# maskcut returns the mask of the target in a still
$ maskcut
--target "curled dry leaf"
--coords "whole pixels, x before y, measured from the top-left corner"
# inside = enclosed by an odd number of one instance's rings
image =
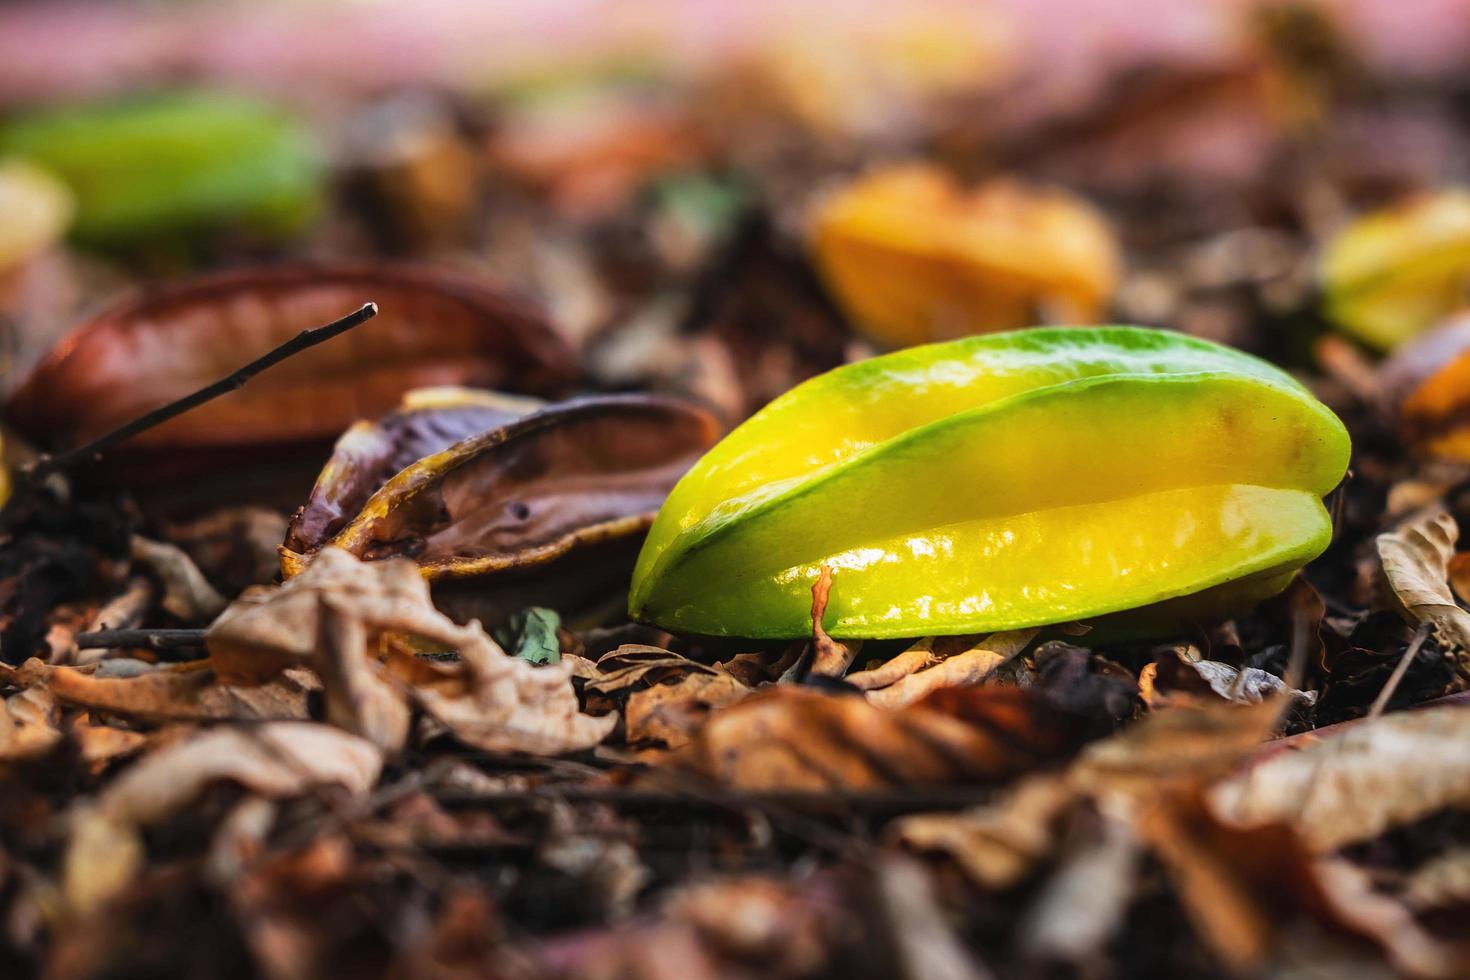
[[[51,751],[64,737],[59,727],[60,714],[55,697],[43,687],[30,687],[15,693],[5,699],[0,717],[0,765],[41,757]]]
[[[1019,654],[1038,635],[1039,629],[1024,629],[996,633],[955,653],[941,656],[935,652],[935,646],[943,642],[938,638],[921,642],[900,656],[891,670],[887,664],[852,676],[849,681],[867,691],[870,701],[884,708],[896,708],[911,704],[941,688],[973,686],[982,683],[998,669]],[[909,667],[920,668],[902,675],[885,687],[878,683]],[[920,665],[915,654],[927,654],[928,661]]]
[[[328,786],[341,786],[354,800],[364,798],[376,782],[383,763],[378,749],[367,741],[330,726],[301,722],[274,722],[254,726],[216,728],[152,752],[110,783],[94,803],[79,806],[72,814],[72,831],[64,866],[64,891],[74,912],[86,913],[123,891],[142,863],[143,851],[138,829],[161,822],[192,802],[212,783],[226,781],[241,784],[253,793],[270,797],[290,797]]]
[[[1374,943],[1397,969],[1410,976],[1440,978],[1464,976],[1470,950],[1441,941],[1425,930],[1402,904],[1375,892],[1365,873],[1343,862],[1313,858],[1289,825],[1274,823],[1245,828],[1220,823],[1196,793],[1168,794],[1141,814],[1136,823],[1137,833],[1166,867],[1185,911],[1200,936],[1222,962],[1239,973],[1260,971],[1297,916],[1309,915],[1325,926]]]
[[[812,587],[812,627],[813,659],[810,672],[822,676],[839,677],[846,673],[861,645],[861,640],[846,644],[833,640],[824,628],[822,622],[826,609],[832,585],[832,567],[822,564],[817,580]]]
[[[163,542],[156,542],[134,534],[131,541],[131,558],[147,568],[158,578],[163,588],[161,603],[164,610],[177,619],[186,623],[207,622],[225,609],[226,601],[209,583],[190,557],[178,546]]]
[[[1470,807],[1470,711],[1452,705],[1384,716],[1357,722],[1300,750],[1276,754],[1215,786],[1208,796],[1213,809],[1223,820],[1242,827],[1277,822],[1291,825],[1314,852],[1327,852],[1445,809]]]
[[[891,833],[894,839],[919,850],[946,852],[983,887],[998,889],[1017,883],[1057,849],[1061,818],[1083,800],[1106,799],[1106,811],[1118,816],[1136,808],[1135,801],[1151,799],[1167,786],[1187,786],[1231,770],[1273,732],[1280,711],[1273,705],[1242,707],[1221,703],[1206,707],[1176,708],[1157,712],[1118,734],[1089,746],[1064,774],[1031,776],[1000,800],[960,814],[915,815],[896,822]]]
[[[389,665],[392,675],[411,685],[409,696],[464,743],[487,750],[553,753],[585,749],[602,740],[616,722],[616,716],[594,717],[582,714],[570,682],[570,664],[538,666],[506,654],[477,623],[459,626],[433,607],[426,582],[411,561],[364,562],[338,548],[327,548],[301,573],[278,588],[248,589],[210,628],[206,636],[211,662],[221,677],[244,683],[263,681],[291,665],[316,665],[325,627],[324,607],[330,603],[339,632],[332,633],[328,653],[339,665],[350,662],[352,651],[375,644],[386,635],[401,634],[460,654],[460,663],[443,668],[404,654]],[[381,690],[381,685],[354,674],[352,680],[368,686],[327,694],[344,698],[342,717],[355,717],[368,729],[388,736],[397,730],[397,712],[390,706],[362,703],[368,689]],[[378,718],[369,726],[367,712]]]
[[[626,739],[631,745],[658,741],[671,749],[686,745],[713,712],[742,700],[751,693],[751,689],[732,676],[724,673],[693,672],[672,683],[657,685],[633,692],[628,698],[625,712],[626,724]]]
[[[321,686],[309,672],[290,670],[262,685],[246,686],[219,683],[213,670],[203,661],[149,669],[129,676],[99,676],[100,666],[77,668],[46,665],[34,657],[14,673],[15,682],[32,690],[44,690],[61,702],[142,721],[269,720],[306,720],[309,716],[308,698]]]
[[[1439,505],[1411,516],[1391,532],[1378,535],[1376,544],[1386,581],[1396,605],[1412,624],[1431,624],[1436,639],[1442,648],[1455,651],[1462,660],[1470,656],[1470,614],[1457,604],[1448,582],[1449,566],[1454,556],[1459,529],[1453,517]]]
[[[1139,694],[1149,707],[1156,710],[1181,697],[1185,700],[1202,697],[1208,700],[1220,699],[1242,704],[1256,704],[1287,691],[1293,702],[1305,706],[1314,705],[1317,699],[1317,693],[1288,688],[1282,678],[1259,668],[1237,668],[1223,662],[1187,658],[1174,649],[1165,649],[1157,654],[1155,662],[1145,666],[1139,674]]]
[[[1240,971],[1260,970],[1298,915],[1314,916],[1320,924],[1375,942],[1401,970],[1420,976],[1454,976],[1464,965],[1463,953],[1429,936],[1400,905],[1372,892],[1361,874],[1338,863],[1319,861],[1304,846],[1295,825],[1281,822],[1279,811],[1246,828],[1222,819],[1205,804],[1209,784],[1242,763],[1274,728],[1281,706],[1269,703],[1246,706],[1225,704],[1160,710],[1124,732],[1088,747],[1065,773],[1029,777],[997,801],[964,813],[926,814],[902,818],[889,831],[896,841],[917,850],[946,854],[981,887],[993,892],[1011,888],[1074,847],[1084,861],[1063,860],[1041,894],[1060,911],[1075,901],[1079,881],[1127,892],[1119,870],[1136,862],[1135,851],[1146,850],[1161,861],[1199,935],[1221,961]],[[1040,905],[1030,917],[1027,936],[1038,952],[1066,956],[1087,921],[1042,922]],[[1096,905],[1127,900],[1127,895],[1097,892],[1087,914],[1103,914]],[[1077,836],[1090,827],[1094,838]]]
[[[539,313],[473,279],[446,270],[387,264],[297,264],[224,273],[146,291],[113,305],[73,330],[32,372],[7,407],[9,422],[38,442],[52,446],[82,443],[224,376],[308,328],[321,325],[370,300],[378,302],[379,316],[349,336],[299,353],[243,387],[137,436],[126,446],[136,456],[148,450],[176,465],[180,451],[233,450],[322,443],[336,437],[355,420],[391,410],[405,390],[425,385],[465,384],[538,394],[556,393],[571,381],[575,362],[565,342]]]
[[[785,687],[756,694],[713,714],[691,742],[668,758],[668,764],[698,773],[726,786],[753,791],[860,791],[892,787],[999,781],[1067,758],[1079,745],[1074,719],[1049,707],[1039,696],[1019,688],[995,687],[943,690],[918,703],[895,711],[886,711],[857,696],[836,697]]]
[[[308,538],[304,509],[282,553],[284,574],[297,574],[313,551],[328,544],[370,561],[399,555],[413,558],[426,578],[436,583],[435,600],[458,618],[498,619],[516,607],[533,604],[534,572],[545,570],[543,584],[558,600],[546,603],[566,609],[615,591],[630,570],[636,550],[670,488],[719,434],[711,415],[687,402],[654,396],[605,396],[579,399],[552,406],[462,440],[405,468],[374,492],[349,523],[328,540]],[[485,587],[490,575],[525,586],[510,595]],[[311,525],[324,532],[331,522]]]

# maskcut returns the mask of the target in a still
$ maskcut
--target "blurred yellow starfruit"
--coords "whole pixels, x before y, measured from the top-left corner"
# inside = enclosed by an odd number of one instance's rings
[[[1362,217],[1339,234],[1325,247],[1319,270],[1327,317],[1338,326],[1379,350],[1389,350],[1410,339],[1465,305],[1470,298],[1470,190],[1451,189],[1419,196]]]
[[[65,232],[73,214],[74,203],[65,185],[47,171],[19,159],[0,159],[0,274],[58,241]]]
[[[832,291],[858,327],[882,343],[894,347],[1021,327],[1039,321],[1076,323],[1094,322],[1103,312],[1117,284],[1121,262],[1118,246],[1107,220],[1090,205],[1067,193],[999,178],[968,190],[936,168],[911,164],[866,175],[827,197],[815,211],[812,234],[816,263]]]
[[[1336,416],[1286,373],[1245,353],[1176,333],[1129,327],[1031,329],[918,347],[835,369],[792,389],[728,435],[681,479],[657,516],[638,561],[630,595],[631,615],[672,630],[709,635],[798,638],[811,630],[811,589],[823,565],[834,571],[824,624],[834,637],[866,638],[956,634],[1056,624],[1131,611],[1147,631],[1163,631],[1223,613],[1276,592],[1329,543],[1333,526],[1321,500],[1345,474],[1349,436]]]

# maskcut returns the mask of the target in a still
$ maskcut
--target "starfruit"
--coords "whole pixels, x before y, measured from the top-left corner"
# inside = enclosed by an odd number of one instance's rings
[[[1130,327],[1031,329],[918,347],[834,369],[787,392],[728,435],[681,480],[658,515],[638,560],[630,596],[630,614],[672,630],[709,635],[797,637],[810,634],[811,588],[823,565],[834,571],[824,624],[833,636],[867,638],[967,633],[1055,624],[1151,607],[1127,628],[1165,630],[1277,592],[1331,540],[1331,522],[1321,499],[1343,477],[1349,454],[1348,434],[1337,417],[1287,374],[1249,355],[1181,334]]]
[[[1039,320],[1081,323],[1095,321],[1107,305],[1119,277],[1119,250],[1107,219],[1086,203],[1062,191],[1031,187],[1011,180],[994,180],[968,191],[936,168],[913,165],[876,172],[840,189],[817,208],[813,222],[813,248],[818,267],[838,300],[858,327],[886,345],[901,346],[1021,327]]]
[[[0,159],[0,214],[5,218],[0,224],[0,274],[5,272],[58,240],[64,233],[71,219],[74,205],[69,191],[56,177],[45,170],[20,160]]]
[[[574,610],[598,596],[621,595],[644,534],[673,484],[718,437],[718,425],[707,412],[687,402],[665,397],[621,395],[579,398],[518,415],[526,406],[509,403],[488,406],[504,414],[482,430],[406,466],[377,487],[345,524],[332,515],[362,489],[362,476],[374,469],[352,459],[369,430],[401,445],[414,428],[391,422],[345,435],[307,505],[293,522],[282,555],[282,571],[288,578],[304,568],[313,554],[329,544],[367,560],[404,556],[414,559],[431,584],[436,603],[455,618],[495,622],[526,604]],[[437,417],[442,428],[445,412],[469,405],[461,397],[408,412],[420,431]]]
[[[1362,217],[1339,234],[1327,245],[1320,262],[1319,273],[1328,319],[1378,350],[1393,349],[1470,302],[1470,190],[1453,189],[1419,196]]]
[[[112,245],[229,225],[273,234],[296,231],[317,212],[323,200],[324,160],[312,132],[271,106],[242,97],[186,91],[112,103],[50,110],[0,126],[0,153],[36,161],[62,178],[77,199],[75,237],[90,244]]]

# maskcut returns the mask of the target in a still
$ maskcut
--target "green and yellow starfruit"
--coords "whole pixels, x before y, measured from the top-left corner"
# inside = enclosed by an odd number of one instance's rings
[[[1331,522],[1322,500],[1346,472],[1350,439],[1337,417],[1287,374],[1247,354],[1177,333],[1129,327],[1032,329],[913,348],[832,370],[789,391],[728,435],[685,475],[665,502],[641,551],[630,594],[631,615],[677,631],[708,635],[798,637],[810,633],[811,587],[825,564],[835,574],[824,623],[834,637],[875,638],[967,633],[1064,623],[1149,607],[1152,627],[1164,628],[1222,612],[1278,591],[1330,542]]]
[[[58,176],[76,198],[75,237],[85,243],[110,246],[224,226],[243,227],[265,234],[285,234],[301,229],[323,203],[324,161],[320,146],[307,128],[270,105],[240,97],[198,92],[182,92],[52,110],[20,118],[0,128],[0,153],[36,162]]]
[[[1328,244],[1321,259],[1319,273],[1328,319],[1376,349],[1391,350],[1470,304],[1470,190],[1453,188],[1414,197],[1364,216],[1347,227]]]

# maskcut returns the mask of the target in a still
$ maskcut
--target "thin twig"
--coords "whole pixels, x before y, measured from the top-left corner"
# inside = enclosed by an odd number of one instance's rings
[[[49,475],[92,460],[111,447],[222,395],[239,388],[257,374],[302,351],[324,342],[361,324],[377,314],[378,306],[369,301],[356,311],[326,325],[301,331],[296,336],[229,375],[193,393],[149,412],[85,444],[55,455],[43,455],[27,471],[27,478],[35,484]]]
[[[1405,674],[1428,636],[1431,624],[1425,621],[1418,629],[1385,685],[1371,706],[1367,716],[1370,720],[1382,714]]]
[[[78,649],[146,648],[156,650],[203,646],[206,631],[202,629],[102,629],[94,631],[75,634],[74,641]]]

